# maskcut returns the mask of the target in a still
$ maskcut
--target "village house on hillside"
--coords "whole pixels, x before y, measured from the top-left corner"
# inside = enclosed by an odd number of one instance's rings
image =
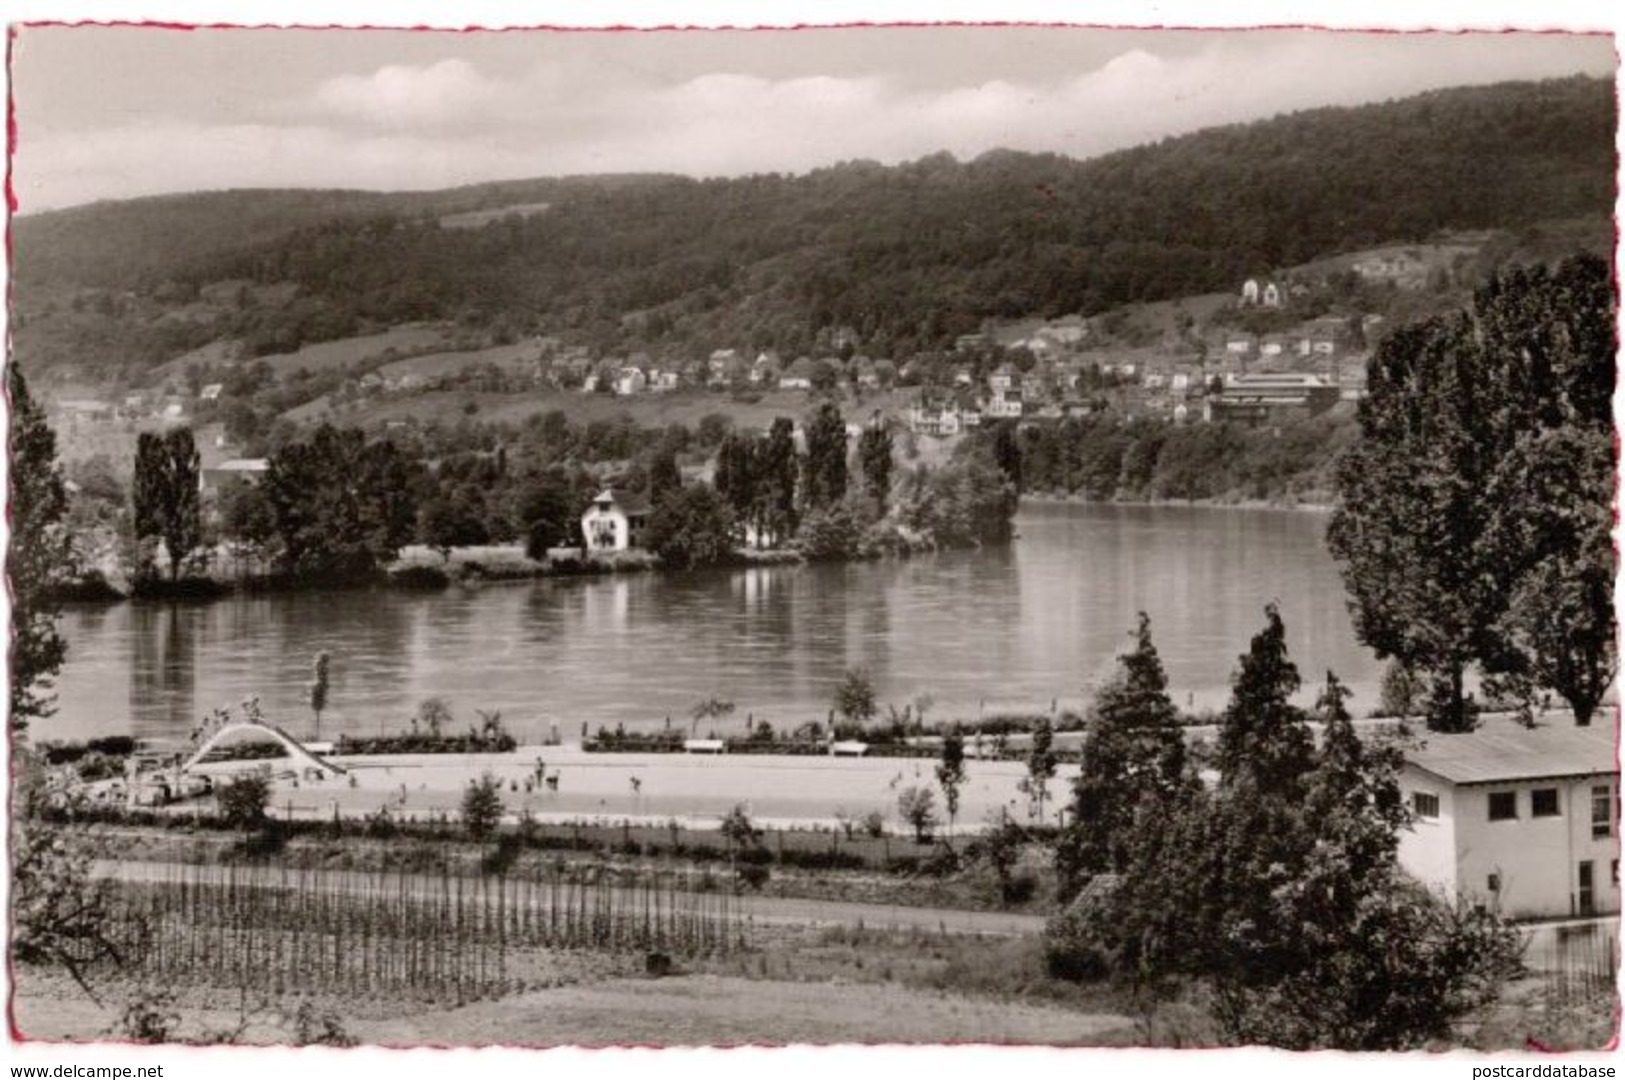
[[[1409,872],[1453,898],[1463,898],[1517,918],[1586,917],[1620,912],[1619,853],[1616,828],[1620,776],[1612,724],[1584,727],[1558,723],[1526,728],[1506,722],[1465,734],[1430,734],[1424,746],[1407,753],[1400,780],[1414,823],[1401,837],[1399,859]]]
[[[779,389],[795,389],[808,390],[812,388],[814,376],[818,369],[816,363],[808,357],[803,356],[796,359],[779,378],[777,384]]]
[[[650,508],[646,500],[638,496],[618,495],[611,489],[605,489],[593,501],[581,517],[582,532],[588,553],[615,552],[641,546],[642,534],[648,518]]]

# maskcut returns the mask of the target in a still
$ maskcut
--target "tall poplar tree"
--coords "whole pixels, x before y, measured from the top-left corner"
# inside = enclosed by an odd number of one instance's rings
[[[890,430],[880,423],[874,423],[864,429],[858,443],[858,458],[865,489],[875,503],[878,514],[884,516],[887,511],[891,486],[893,439]]]
[[[803,472],[804,479],[803,504],[808,511],[819,510],[836,505],[844,498],[847,486],[847,435],[844,421],[837,406],[827,402],[817,407],[805,426],[806,450]]]
[[[177,580],[188,557],[202,544],[202,526],[200,480],[200,457],[191,430],[183,427],[164,434],[142,433],[138,439],[132,491],[135,530],[138,537],[156,537],[162,540],[168,554],[170,579]]]
[[[784,416],[774,420],[765,438],[757,445],[753,458],[752,478],[755,495],[754,517],[759,535],[770,547],[792,535],[799,525],[798,500],[798,463],[793,434],[793,422]]]
[[[1582,723],[1594,712],[1597,682],[1615,666],[1611,596],[1596,583],[1612,576],[1601,511],[1612,503],[1612,396],[1616,298],[1607,262],[1581,255],[1552,270],[1537,266],[1505,268],[1475,295],[1472,310],[1401,329],[1383,339],[1368,368],[1368,393],[1357,412],[1361,435],[1336,468],[1337,504],[1327,542],[1342,566],[1359,636],[1382,657],[1393,657],[1429,683],[1427,720],[1434,730],[1457,731],[1473,727],[1476,710],[1465,689],[1467,671],[1476,664],[1525,696],[1540,685],[1564,695]]]

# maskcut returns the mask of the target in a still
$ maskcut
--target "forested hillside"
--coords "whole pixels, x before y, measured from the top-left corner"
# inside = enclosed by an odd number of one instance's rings
[[[1456,229],[1512,228],[1554,218],[1608,218],[1614,201],[1614,94],[1607,81],[1576,79],[1444,91],[1370,107],[1324,109],[1199,133],[1083,162],[1056,156],[995,152],[962,164],[944,153],[895,167],[850,162],[797,177],[773,175],[708,181],[655,177],[644,183],[538,182],[423,195],[336,193],[228,193],[99,206],[17,221],[16,262],[20,303],[43,287],[114,282],[141,295],[107,313],[122,324],[79,329],[49,352],[97,369],[141,367],[216,336],[241,336],[260,353],[411,320],[448,318],[519,333],[548,332],[603,349],[640,349],[694,356],[721,345],[809,352],[828,331],[843,329],[873,355],[898,356],[941,346],[992,317],[1096,313],[1118,305],[1230,289],[1243,277],[1334,253]],[[214,281],[298,284],[297,303],[166,325],[155,341],[149,296],[173,307]],[[503,204],[548,201],[547,212],[500,217],[479,228],[444,228],[441,215]]]

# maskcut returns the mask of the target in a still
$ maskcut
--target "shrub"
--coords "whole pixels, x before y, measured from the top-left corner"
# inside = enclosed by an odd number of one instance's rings
[[[476,840],[483,840],[495,831],[504,809],[501,794],[501,783],[491,774],[487,772],[477,781],[471,781],[464,794],[461,805],[461,815],[464,826],[470,837]]]
[[[934,800],[934,793],[931,788],[915,786],[905,789],[900,795],[898,801],[899,814],[914,830],[916,842],[923,844],[929,842],[933,830],[937,822]]]
[[[1051,976],[1071,982],[1094,982],[1105,978],[1115,967],[1115,951],[1109,943],[1110,897],[1116,880],[1106,875],[1084,889],[1068,908],[1051,919],[1043,932],[1046,967]]]
[[[239,775],[216,789],[216,797],[222,819],[228,827],[248,830],[260,825],[265,819],[270,793],[270,778],[262,773]]]
[[[502,875],[511,869],[517,862],[525,846],[525,838],[517,833],[509,833],[498,836],[496,845],[482,856],[480,866],[482,873],[492,875]]]
[[[740,864],[737,871],[738,879],[755,891],[760,891],[770,878],[771,872],[768,866],[751,862]]]
[[[374,813],[366,816],[364,820],[364,832],[369,837],[381,839],[388,839],[394,837],[399,831],[397,824],[385,806]]]
[[[261,823],[259,827],[244,837],[238,847],[243,856],[250,859],[263,859],[278,855],[286,848],[287,830],[276,819],[266,818]]]

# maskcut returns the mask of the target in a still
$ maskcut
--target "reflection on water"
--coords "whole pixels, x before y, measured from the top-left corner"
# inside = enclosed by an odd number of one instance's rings
[[[1377,664],[1354,640],[1339,578],[1320,541],[1325,519],[1320,514],[1165,507],[1051,506],[1023,510],[1017,544],[997,551],[943,553],[899,561],[551,580],[422,593],[376,590],[231,598],[209,604],[131,604],[72,611],[62,621],[71,652],[60,683],[60,711],[47,738],[77,738],[113,732],[182,736],[209,710],[256,694],[273,721],[309,732],[306,690],[316,652],[331,653],[331,689],[322,734],[400,730],[422,698],[444,697],[463,721],[475,723],[474,709],[496,709],[521,739],[622,723],[633,729],[685,723],[694,702],[716,696],[737,702],[736,714],[715,723],[719,732],[742,730],[748,716],[788,727],[824,715],[845,668],[863,666],[873,673],[881,701],[901,704],[923,692],[938,700],[935,717],[1076,702],[1110,671],[1139,609],[1151,614],[1157,644],[1182,704],[1221,705],[1236,658],[1262,624],[1263,604],[1280,603],[1292,651],[1312,688],[1331,666],[1358,691],[1357,706],[1374,703]]]

